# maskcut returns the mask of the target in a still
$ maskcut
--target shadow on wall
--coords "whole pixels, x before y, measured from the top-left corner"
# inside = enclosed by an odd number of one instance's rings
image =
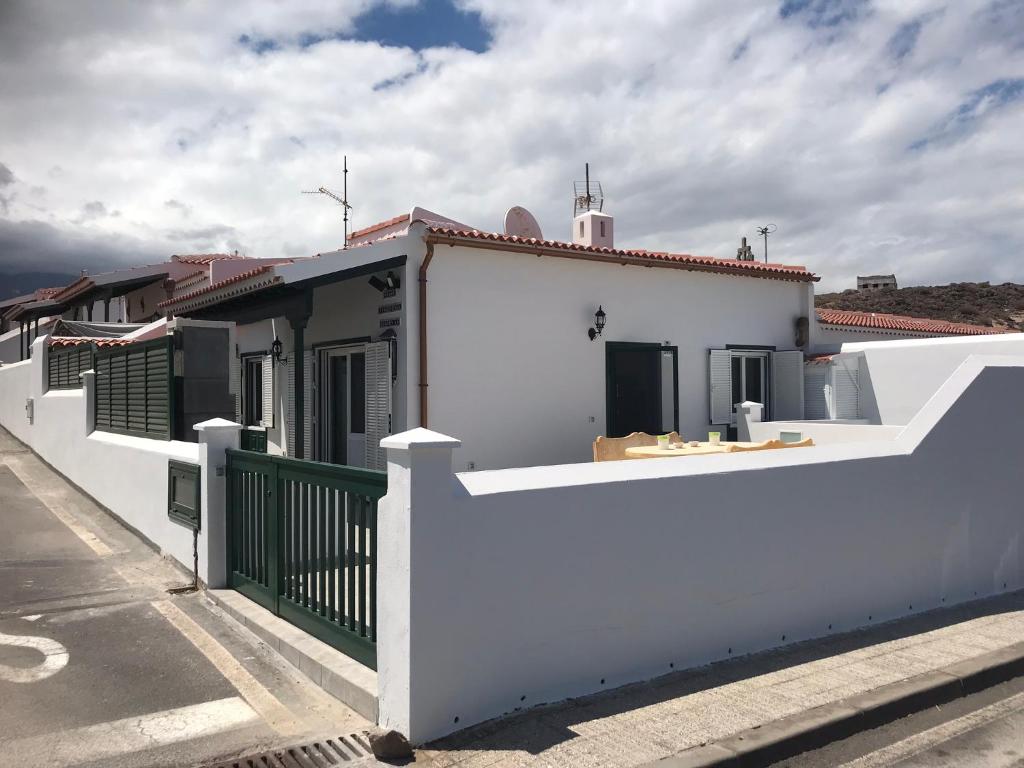
[[[713,663],[703,667],[665,674],[655,679],[571,700],[556,709],[531,709],[470,727],[425,745],[429,749],[458,752],[476,750],[520,752],[537,755],[580,736],[579,725],[655,706],[732,683],[737,683],[851,652],[933,631],[974,619],[1024,610],[1024,590],[957,606],[937,609],[895,622],[890,622],[813,641],[805,642]],[[524,702],[524,709],[537,706]],[[665,666],[670,670],[675,666],[670,663]]]

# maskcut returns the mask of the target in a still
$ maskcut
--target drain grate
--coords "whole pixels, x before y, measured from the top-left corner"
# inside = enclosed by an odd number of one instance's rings
[[[373,755],[364,734],[351,734],[350,735],[318,740],[303,745],[271,750],[254,755],[223,761],[207,767],[209,768],[327,768],[368,757]]]

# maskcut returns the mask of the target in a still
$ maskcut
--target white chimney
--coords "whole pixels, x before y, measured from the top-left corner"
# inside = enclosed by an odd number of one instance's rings
[[[587,210],[575,217],[573,221],[572,243],[579,245],[609,248],[614,248],[614,221],[613,217],[596,210]]]

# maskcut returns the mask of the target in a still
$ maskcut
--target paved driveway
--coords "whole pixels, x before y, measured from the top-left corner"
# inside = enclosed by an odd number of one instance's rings
[[[0,429],[0,750],[6,764],[23,766],[78,765],[116,766],[195,765],[222,757],[293,743],[311,735],[345,735],[368,726],[362,718],[331,698],[225,618],[200,595],[171,597],[166,588],[189,582],[188,574],[155,553]],[[155,493],[163,478],[154,478]]]

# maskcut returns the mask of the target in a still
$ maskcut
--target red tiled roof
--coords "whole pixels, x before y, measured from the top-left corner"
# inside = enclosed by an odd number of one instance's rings
[[[807,282],[816,281],[820,278],[802,266],[766,263],[642,250],[634,249],[619,249],[580,245],[561,241],[541,240],[475,230],[460,230],[438,225],[427,225],[427,231],[442,237],[494,242],[511,245],[524,250],[537,248],[596,255],[612,261],[645,263],[652,266],[661,265],[701,271]]]
[[[359,238],[376,231],[388,228],[395,225],[407,222],[409,218],[409,214],[404,214],[384,221],[379,222],[369,226],[353,232],[349,234],[349,239]]]
[[[814,354],[805,356],[805,362],[812,364],[823,364],[831,362],[835,354]]]
[[[185,264],[206,265],[216,261],[250,260],[256,258],[235,254],[214,253],[212,254],[196,254],[172,255],[171,259]]]
[[[63,301],[76,295],[87,289],[92,283],[91,279],[89,275],[83,275],[66,286],[59,289],[49,297],[61,301]]]
[[[51,337],[49,341],[50,346],[63,347],[77,346],[83,344],[93,344],[99,347],[106,347],[125,346],[134,343],[135,339],[113,338],[68,337]]]
[[[232,284],[241,282],[272,270],[275,265],[271,264],[257,267],[188,293],[181,296],[166,300],[158,303],[157,307],[164,307],[182,303]]]
[[[819,321],[826,324],[849,327],[928,333],[939,335],[989,335],[1015,332],[1011,330],[931,319],[902,316],[892,314],[830,309],[816,309]]]

